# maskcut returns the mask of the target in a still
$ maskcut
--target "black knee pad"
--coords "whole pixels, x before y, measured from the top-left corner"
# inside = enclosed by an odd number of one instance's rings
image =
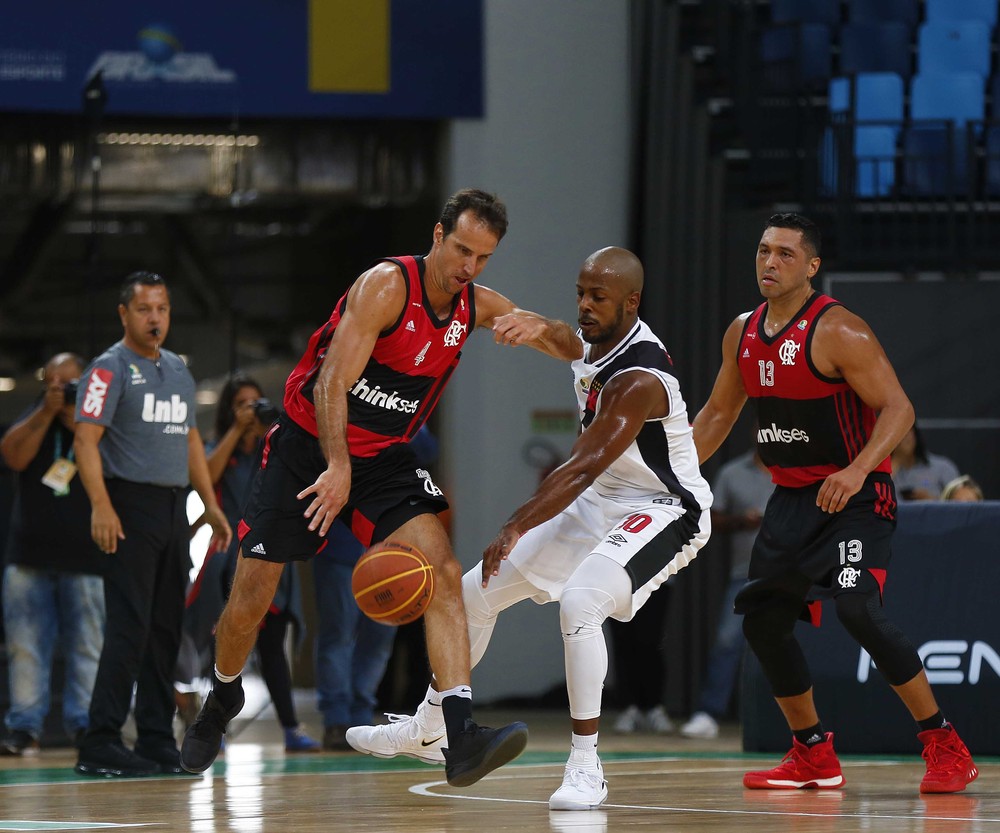
[[[837,616],[848,632],[872,657],[878,670],[890,685],[897,686],[907,682],[920,672],[922,665],[915,648],[901,630],[886,618],[877,589],[867,593],[843,593],[835,598]]]
[[[811,676],[800,646],[793,634],[793,629],[802,609],[803,599],[782,594],[773,596],[765,602],[756,606],[744,616],[743,631],[751,648],[758,659],[776,697],[788,697],[803,694],[811,688]]]

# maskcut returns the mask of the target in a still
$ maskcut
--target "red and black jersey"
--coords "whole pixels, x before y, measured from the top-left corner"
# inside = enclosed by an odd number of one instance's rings
[[[769,337],[763,330],[767,304],[762,304],[747,319],[739,342],[737,360],[747,394],[757,409],[757,445],[762,461],[769,467],[775,484],[799,488],[820,481],[852,462],[869,440],[876,416],[844,379],[825,376],[816,369],[811,357],[811,345],[817,321],[839,301],[815,292],[779,333]],[[890,461],[887,457],[875,471],[891,473]]]
[[[462,346],[475,325],[474,284],[469,284],[455,297],[450,314],[443,320],[439,319],[428,302],[423,283],[425,265],[423,257],[386,258],[400,268],[406,281],[407,295],[402,313],[392,326],[381,333],[363,373],[348,390],[348,448],[352,456],[370,457],[392,444],[410,441],[432,412],[460,358]],[[347,292],[338,302],[329,320],[312,335],[305,353],[286,381],[284,407],[291,419],[314,436],[318,436],[313,390],[318,372],[347,304]]]

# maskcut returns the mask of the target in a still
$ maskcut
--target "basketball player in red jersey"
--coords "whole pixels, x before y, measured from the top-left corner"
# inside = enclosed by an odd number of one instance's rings
[[[321,547],[330,525],[340,516],[365,546],[389,538],[421,549],[436,570],[436,593],[424,617],[428,652],[446,728],[446,774],[450,784],[465,787],[519,754],[527,742],[527,727],[519,722],[496,730],[479,726],[472,720],[469,646],[461,584],[462,572],[438,515],[448,505],[441,491],[417,461],[408,443],[429,417],[460,357],[462,347],[473,327],[492,327],[497,343],[530,346],[567,361],[578,356],[579,342],[570,326],[519,309],[501,294],[474,284],[507,230],[505,205],[486,192],[468,189],[450,197],[434,230],[430,253],[384,260],[361,275],[337,304],[328,321],[313,334],[303,357],[286,381],[285,413],[267,432],[261,461],[239,529],[241,552],[231,594],[217,626],[214,688],[182,743],[181,764],[192,773],[206,770],[217,756],[227,724],[239,713],[244,702],[240,674],[275,592],[284,562],[308,559]],[[441,746],[439,737],[398,739],[416,744]]]
[[[744,632],[765,673],[793,735],[793,749],[776,769],[745,774],[744,787],[755,789],[836,788],[845,783],[829,732],[825,732],[814,705],[809,669],[792,629],[797,618],[816,609],[803,603],[814,585],[833,594],[838,617],[853,638],[864,647],[918,724],[926,768],[920,792],[957,792],[979,775],[966,746],[938,707],[917,652],[900,630],[886,619],[881,604],[897,507],[888,456],[914,421],[914,410],[877,338],[863,320],[811,287],[820,265],[821,234],[813,222],[797,214],[776,214],[769,219],[757,249],[756,266],[758,286],[765,300],[755,311],[738,316],[724,334],[722,364],[710,398],[692,423],[700,462],[710,457],[726,438],[748,398],[757,406],[757,448],[776,485],[753,549],[747,583],[736,598],[736,612],[744,614]]]

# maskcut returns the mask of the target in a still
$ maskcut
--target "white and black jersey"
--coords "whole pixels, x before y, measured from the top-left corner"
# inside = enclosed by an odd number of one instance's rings
[[[712,498],[709,485],[701,475],[686,407],[677,378],[673,375],[672,362],[663,344],[643,321],[639,319],[624,339],[607,355],[593,362],[589,360],[590,345],[585,345],[584,357],[572,363],[582,426],[585,431],[600,409],[601,391],[617,375],[631,370],[652,373],[663,385],[669,398],[669,412],[665,417],[647,421],[634,442],[597,478],[592,487],[600,495],[610,498],[640,499],[664,492],[679,499],[687,510],[702,510],[710,507]]]

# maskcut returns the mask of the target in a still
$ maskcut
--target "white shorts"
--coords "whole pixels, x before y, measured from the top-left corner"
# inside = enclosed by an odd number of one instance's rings
[[[560,514],[523,535],[509,555],[509,562],[540,591],[532,598],[539,603],[557,601],[568,579],[590,554],[602,555],[620,564],[630,575],[632,582],[631,610],[615,612],[612,617],[626,622],[631,619],[653,591],[668,578],[690,563],[708,540],[711,532],[710,511],[686,511],[678,498],[668,497],[630,501],[606,498],[588,489]]]

